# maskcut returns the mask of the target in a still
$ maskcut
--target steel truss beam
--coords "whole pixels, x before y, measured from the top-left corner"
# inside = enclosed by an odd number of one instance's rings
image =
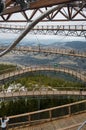
[[[84,0],[78,0],[78,2],[73,0],[72,1],[71,3],[71,0],[55,0],[51,1],[53,0],[48,1],[49,0],[41,0],[41,3],[40,0],[32,2],[30,2],[29,7],[30,8],[26,8],[22,10],[19,5],[16,5],[15,7],[14,3],[10,2],[10,0],[6,0],[8,1],[7,3],[7,7],[4,11],[1,16],[0,21],[1,22],[5,21],[6,22],[29,22],[33,21],[36,17],[44,12],[50,8],[52,7],[47,7],[51,5],[50,2],[52,2],[52,6],[53,6],[55,2],[55,4],[66,3],[63,5],[64,6],[60,8],[50,14],[43,19],[42,22],[47,21],[55,21],[53,22],[62,21],[86,21],[86,1]],[[13,17],[15,12],[17,16],[21,15],[21,18],[18,17],[18,19],[14,18]],[[46,6],[42,6],[42,5],[44,1],[46,1],[45,4],[46,2],[47,8]],[[37,2],[38,2],[40,6],[38,7],[36,6]],[[32,7],[31,9],[31,4],[35,6],[33,9]],[[42,7],[44,8],[41,8]]]

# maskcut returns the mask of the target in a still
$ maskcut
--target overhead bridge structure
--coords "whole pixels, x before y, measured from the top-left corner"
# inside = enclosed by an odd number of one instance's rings
[[[21,1],[16,3],[15,0],[6,0],[5,7],[5,8],[1,14],[1,18],[0,22],[4,21],[7,22],[30,22],[34,20],[35,16],[36,16],[39,14],[37,13],[42,14],[52,6],[59,5],[57,6],[63,5],[58,9],[57,7],[57,10],[56,10],[49,15],[48,16],[44,16],[46,17],[40,21],[55,21],[53,22],[62,21],[86,21],[86,12],[85,14],[86,8],[86,1],[84,0],[25,0],[28,2],[24,3],[24,0],[22,0],[22,2]],[[22,15],[23,19],[22,19],[18,17],[18,19],[14,18],[13,20],[12,16],[16,13],[17,15],[18,13]],[[61,17],[59,17],[59,15],[60,13]],[[23,4],[21,3],[23,2]]]
[[[82,21],[85,21],[86,20],[85,9],[86,5],[86,1],[84,0],[72,0],[74,1],[70,0],[60,0],[62,1],[56,0],[52,1],[52,0],[51,1],[45,0],[29,1],[23,4],[27,6],[22,7],[21,2],[17,3],[14,3],[16,2],[10,0],[6,0],[6,1],[5,5],[6,4],[5,8],[1,14],[1,21],[10,22],[9,18],[10,19],[12,15],[12,14],[20,12],[23,14],[25,21],[24,19],[24,23],[26,21],[31,22],[25,29],[19,37],[7,48],[4,52],[0,53],[0,56],[2,56],[9,52],[10,51],[27,35],[34,27],[36,25],[41,21],[42,22],[45,18],[45,22],[47,18],[48,20],[46,21],[58,21],[54,18],[60,13],[63,17],[64,15],[65,19],[61,18],[63,19],[62,21],[80,21],[82,18]],[[30,17],[28,17],[28,15],[26,13],[27,10],[32,10],[30,9],[34,9],[34,11],[29,13],[30,15]],[[38,9],[41,14],[39,14],[39,16],[36,16],[36,14],[38,15]],[[78,18],[75,17],[78,15],[82,16]],[[17,22],[20,20],[13,20],[13,21]],[[46,8],[42,10],[40,8]],[[50,9],[48,8],[49,6],[50,8]],[[57,20],[59,18],[58,16]],[[19,21],[22,22],[22,20]],[[61,21],[61,19],[59,20]],[[54,7],[51,7],[52,6]]]
[[[66,36],[81,37],[86,37],[86,25],[40,25],[36,26],[33,28],[32,29],[30,32],[30,34],[37,35],[37,34],[40,35],[57,35]],[[18,25],[14,25],[10,24],[12,25],[6,24],[0,24],[0,32],[8,33],[12,33],[10,32],[15,33],[20,33],[25,30],[26,26]]]

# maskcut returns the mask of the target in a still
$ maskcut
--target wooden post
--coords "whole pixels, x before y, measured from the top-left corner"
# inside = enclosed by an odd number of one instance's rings
[[[69,104],[69,116],[71,116],[71,106]]]
[[[53,111],[49,110],[49,114],[50,122],[52,119],[52,112]]]
[[[31,116],[29,114],[28,117],[29,125],[31,122]]]

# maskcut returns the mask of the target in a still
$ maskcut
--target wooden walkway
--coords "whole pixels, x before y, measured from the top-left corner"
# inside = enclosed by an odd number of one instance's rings
[[[33,52],[37,52],[37,53],[41,52],[39,53],[50,54],[56,54],[65,55],[77,57],[81,57],[86,58],[86,52],[82,52],[72,49],[64,49],[58,48],[60,49],[56,48],[57,49],[53,48],[45,48],[38,46],[40,47],[25,47],[21,46],[19,47],[15,47],[11,52],[11,53],[14,52],[18,54],[20,53],[18,52],[24,53],[22,54]],[[0,48],[0,52],[1,51],[7,50],[5,49],[9,46],[1,46]]]
[[[35,125],[31,126],[27,126],[21,127],[12,128],[12,130],[78,130],[79,126],[85,121],[86,121],[86,113],[82,113],[80,114],[79,114],[67,117],[60,119],[55,120],[47,122],[47,121],[40,124]],[[85,124],[81,130],[86,130],[86,126]]]
[[[86,92],[85,89],[80,91],[81,90],[72,90],[74,89],[68,90],[63,90],[55,89],[51,88],[53,89],[43,88],[42,90],[38,89],[33,88],[35,89],[31,91],[28,91],[27,89],[23,91],[19,90],[18,89],[15,93],[15,90],[8,92],[7,90],[1,89],[0,92],[0,96],[1,100],[3,97],[4,99],[7,98],[26,96],[44,96],[49,95],[47,96],[60,95],[73,95],[80,96],[78,95],[85,96],[86,96]],[[43,66],[45,67],[39,66],[35,66],[37,67],[27,67],[23,69],[14,71],[14,72],[7,73],[0,75],[0,82],[4,82],[2,81],[6,82],[7,79],[7,82],[9,78],[9,80],[13,78],[13,81],[15,77],[19,77],[19,76],[28,72],[43,71],[53,71],[67,73],[78,78],[79,79],[85,82],[86,82],[86,76],[81,73],[77,71],[71,70],[66,68],[62,68],[56,67],[56,68],[48,66]]]
[[[47,96],[49,97],[53,97],[54,95],[54,97],[63,96],[73,96],[86,98],[86,91],[82,91],[76,90],[78,91],[73,90],[67,91],[69,90],[63,90],[65,91],[60,90],[56,90],[52,91],[54,90],[50,91],[49,90],[47,91],[37,91],[39,90],[33,91],[20,91],[10,92],[6,92],[6,89],[5,91],[1,91],[0,94],[0,99],[5,99],[3,100],[7,99],[11,99],[11,100],[17,97],[20,97],[18,98],[23,97],[31,97],[38,98],[39,96],[39,99]]]
[[[86,76],[83,74],[81,73],[83,72],[79,72],[72,69],[60,67],[44,66],[35,66],[33,67],[27,67],[23,69],[8,73],[7,73],[0,75],[0,81],[1,81],[8,78],[8,79],[12,77],[18,76],[28,72],[42,71],[49,71],[60,72],[68,74],[73,76],[81,80],[81,81],[86,82]]]

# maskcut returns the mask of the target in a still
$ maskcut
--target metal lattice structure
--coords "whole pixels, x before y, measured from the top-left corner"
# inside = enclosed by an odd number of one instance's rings
[[[39,22],[48,21],[54,21],[52,22],[59,21],[85,21],[86,19],[85,11],[86,5],[86,0],[53,0],[47,1],[49,0],[34,0],[36,1],[31,0],[25,2],[25,0],[6,0],[4,9],[3,10],[0,14],[1,18],[1,22],[5,21],[6,22],[31,22],[26,28],[20,36],[8,47],[5,51],[0,53],[0,57],[1,56],[7,53],[15,47],[27,34],[28,33],[32,30],[34,26],[38,24]],[[19,20],[19,16],[16,21],[13,16],[13,21],[12,19],[12,15],[16,14],[14,13],[19,13],[23,15],[24,19],[23,20]],[[58,19],[60,14],[61,15],[65,18],[59,19]],[[39,10],[40,14],[39,16],[38,12]],[[80,16],[80,17],[78,16],[79,14]],[[52,6],[54,7],[51,7]]]
[[[44,35],[55,35],[68,36],[81,37],[85,37],[86,39],[86,25],[38,25],[34,27],[30,32],[30,34],[37,35],[37,34]],[[26,26],[22,25],[16,25],[4,24],[0,24],[0,33],[4,33],[2,32],[7,33],[18,33],[16,34],[20,33],[25,30]]]
[[[86,21],[86,0],[52,0],[54,1],[50,0],[27,0],[27,2],[21,2],[25,0],[6,0],[5,7],[5,8],[1,14],[0,21],[1,22],[5,21],[6,22],[28,22],[28,21],[30,22],[34,20],[34,18],[36,18],[38,14],[42,14],[52,6],[57,5],[63,4],[63,6],[61,6],[61,7],[50,14],[43,19],[42,22],[47,21],[55,21],[53,22],[62,21],[82,21],[80,20]],[[18,17],[19,18],[13,18],[14,14],[17,14],[22,16],[22,19]],[[15,1],[21,1],[19,2],[21,3],[17,2]]]

